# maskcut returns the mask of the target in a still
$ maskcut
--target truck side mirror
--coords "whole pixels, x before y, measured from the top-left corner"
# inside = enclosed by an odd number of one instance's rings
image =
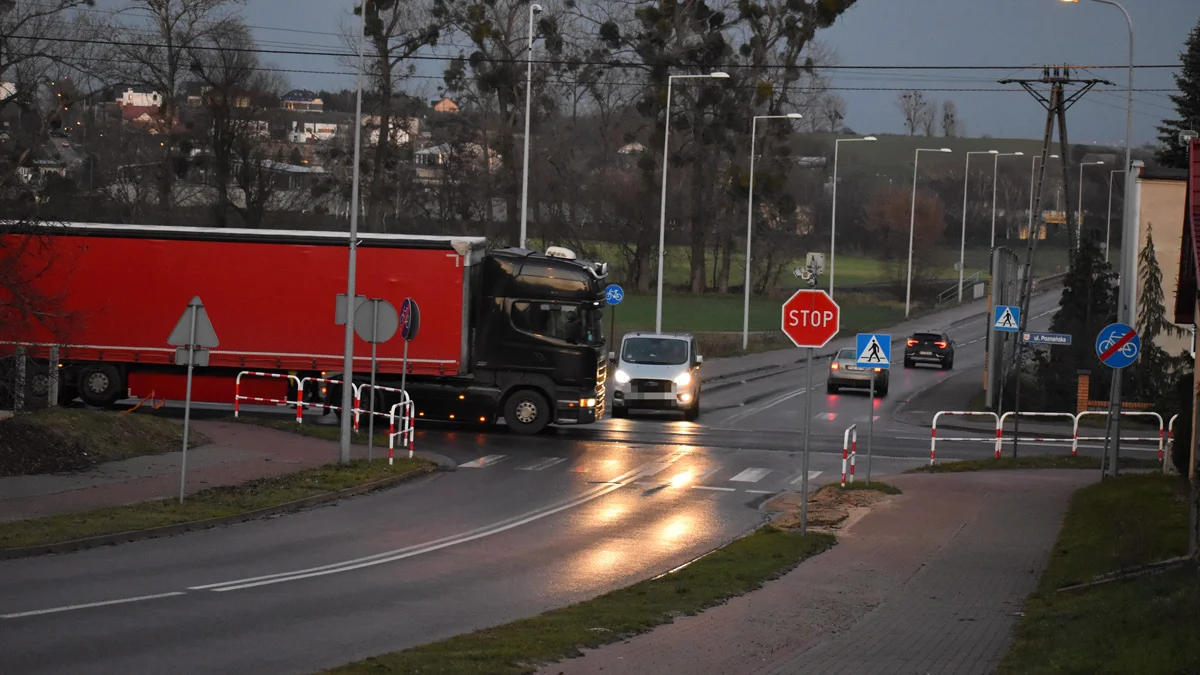
[[[699,367],[703,362],[703,356],[698,354],[696,356],[696,363]]]
[[[611,363],[616,361],[616,356],[614,351],[609,351],[608,354],[608,359]]]

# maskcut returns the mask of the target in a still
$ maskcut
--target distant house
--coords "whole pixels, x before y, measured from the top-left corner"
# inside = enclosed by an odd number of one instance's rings
[[[0,82],[0,101],[5,100],[15,95],[17,90],[16,84],[11,82]]]
[[[390,120],[391,136],[392,143],[396,145],[403,145],[408,143],[419,134],[420,124],[417,118],[406,118],[398,119],[394,118]],[[367,131],[366,143],[373,145],[378,144],[380,135],[380,117],[376,115],[364,115],[363,124]]]
[[[438,101],[431,101],[431,106],[435,112],[444,113],[459,113],[459,106],[447,97],[445,97]]]
[[[297,89],[288,92],[281,97],[280,102],[280,107],[286,110],[305,112],[324,112],[324,102],[317,94],[309,90]]]
[[[123,107],[146,108],[159,108],[163,103],[163,97],[161,93],[151,89],[139,87],[127,86],[124,90],[119,92],[116,98],[117,103]]]
[[[354,115],[346,113],[305,113],[294,117],[286,124],[288,140],[294,143],[302,143],[328,141],[343,133],[353,132]]]
[[[56,175],[62,177],[66,175],[66,167],[65,163],[59,160],[38,158],[31,161],[31,166],[22,166],[18,168],[17,175],[26,183],[32,182],[36,178],[42,178],[49,175]]]

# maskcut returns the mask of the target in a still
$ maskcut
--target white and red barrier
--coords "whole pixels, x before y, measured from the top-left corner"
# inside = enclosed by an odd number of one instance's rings
[[[1164,423],[1160,414],[1147,411],[1126,411],[1122,410],[1119,415],[1126,416],[1133,416],[1152,417],[1158,421],[1158,435],[1153,437],[1147,436],[1121,437],[1121,441],[1158,441],[1158,461],[1164,461]],[[1085,416],[1108,416],[1108,411],[1083,411],[1076,415],[1076,425],[1078,429],[1078,421]],[[1081,440],[1090,441],[1105,441],[1107,436],[1077,436],[1076,442]]]
[[[392,406],[388,414],[389,418],[388,444],[389,450],[388,457],[389,465],[393,464],[394,458],[395,442],[397,437],[401,438],[401,448],[407,447],[410,460],[413,456],[414,428],[415,415],[414,413],[415,407],[405,391],[400,391],[402,400]]]
[[[994,420],[997,433],[996,438],[962,437],[945,437],[939,440],[946,441],[971,442],[984,442],[993,443],[998,454],[1000,445],[999,429],[1001,429],[999,416],[995,412],[983,411],[938,411],[934,416],[931,425],[931,438],[930,465],[934,464],[936,460],[937,428],[938,419],[942,416],[972,416],[989,417]]]
[[[369,398],[364,396],[364,391],[373,388],[369,383],[365,383],[358,386],[355,391],[355,404],[353,425],[355,431],[360,431],[360,416],[362,413],[373,414],[381,417],[390,418],[390,412],[382,411],[374,411],[374,395]],[[389,392],[400,395],[401,402],[407,402],[411,403],[411,400],[403,389],[384,386],[379,385],[375,385],[373,390]],[[371,410],[363,408],[361,402],[365,399],[370,401]]]
[[[1175,422],[1179,415],[1177,414],[1171,417],[1167,426],[1167,434],[1166,451],[1163,463],[1163,470],[1164,474],[1170,472],[1169,467],[1173,466],[1170,459],[1173,453],[1175,442],[1173,427]]]
[[[298,396],[299,402],[297,410],[297,423],[303,423],[303,410],[305,407],[314,408],[320,408],[323,412],[336,411],[341,411],[343,407],[330,405],[323,403],[304,403],[303,386],[309,383],[314,383],[344,385],[344,381],[337,379],[317,377],[306,377],[301,380],[301,392]],[[353,395],[353,409],[357,411],[359,404],[359,393],[357,388],[351,385]],[[357,431],[357,414],[355,417],[355,431]]]
[[[849,468],[849,481],[852,485],[854,481],[857,440],[857,426],[855,423],[845,430],[844,434],[841,479],[841,486],[846,488],[847,482],[847,465]]]
[[[266,403],[284,406],[294,404],[285,397],[282,399],[248,396],[241,395],[241,384],[243,377],[253,377],[273,379],[285,379],[296,384],[298,389],[298,398],[303,398],[302,382],[298,377],[287,374],[256,371],[240,371],[235,379],[234,418],[239,416],[240,401],[251,401],[257,403]],[[301,413],[298,406],[298,418]]]
[[[1072,438],[1043,437],[1029,437],[1020,439],[1032,442],[1047,443],[1071,443],[1071,453],[1073,457],[1077,454],[1078,440],[1078,415],[1064,412],[1022,412],[1010,411],[1004,413],[1000,418],[996,432],[997,441],[995,455],[998,460],[1001,456],[1001,452],[1004,423],[1009,417],[1058,418],[1066,418],[1070,420],[1072,425]]]

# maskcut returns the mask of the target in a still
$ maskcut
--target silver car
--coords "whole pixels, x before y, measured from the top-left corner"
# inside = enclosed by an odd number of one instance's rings
[[[648,332],[632,332],[623,336],[620,353],[609,353],[616,366],[614,376],[615,384],[611,409],[613,418],[626,417],[630,409],[656,410],[660,411],[675,410],[682,411],[686,420],[694,420],[699,416],[701,388],[699,369],[703,359],[698,352],[695,337],[685,333],[660,334]]]
[[[889,370],[878,368],[861,368],[857,366],[857,355],[854,348],[844,348],[835,355],[830,364],[827,385],[827,393],[837,393],[842,387],[869,389],[871,380],[875,380],[874,391],[877,396],[882,397],[887,395],[889,386]]]

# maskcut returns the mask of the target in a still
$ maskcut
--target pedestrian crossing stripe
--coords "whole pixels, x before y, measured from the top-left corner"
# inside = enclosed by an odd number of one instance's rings
[[[883,366],[890,365],[890,361],[888,355],[879,341],[876,335],[872,334],[867,341],[858,354],[856,359],[858,364],[865,364],[869,366]]]

